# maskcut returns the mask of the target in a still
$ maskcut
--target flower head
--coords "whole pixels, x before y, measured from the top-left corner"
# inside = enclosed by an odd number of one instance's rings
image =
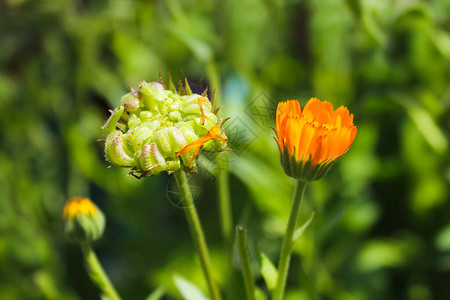
[[[65,234],[70,240],[78,242],[90,242],[99,238],[103,233],[105,226],[105,219],[103,214],[88,198],[73,198],[65,204],[63,211],[63,229]]]
[[[149,175],[153,176],[165,171],[170,173],[182,168],[196,171],[195,159],[200,149],[216,152],[226,150],[226,143],[227,139],[221,127],[222,121],[217,117],[211,101],[206,97],[206,91],[201,95],[192,92],[186,79],[184,88],[180,81],[180,89],[176,90],[170,78],[168,88],[162,81],[154,82],[139,82],[139,90],[133,90],[122,97],[120,106],[115,109],[102,128],[107,136],[105,143],[105,155],[107,160],[115,166],[130,167],[132,176],[136,171],[143,176]]]
[[[348,150],[354,139],[357,131],[356,127],[353,123],[353,114],[349,114],[348,109],[342,106],[335,110],[330,102],[326,101],[321,101],[316,98],[311,98],[302,110],[297,100],[291,100],[279,103],[277,108],[276,119],[276,141],[280,149],[282,165],[287,175],[299,179],[310,181],[322,178],[328,171],[336,160]]]

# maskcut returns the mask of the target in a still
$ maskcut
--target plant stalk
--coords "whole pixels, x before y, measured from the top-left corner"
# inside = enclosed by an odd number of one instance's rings
[[[238,246],[238,250],[242,268],[247,297],[247,300],[255,300],[255,287],[254,280],[251,268],[248,248],[247,237],[247,228],[243,225],[236,225],[236,237]]]
[[[201,224],[198,216],[187,179],[186,173],[180,169],[174,173],[176,179],[184,209],[188,222],[192,237],[194,241],[200,260],[202,268],[212,299],[217,300],[221,300],[221,296],[218,288],[213,276],[213,270],[208,249]]]
[[[112,300],[121,300],[121,299],[104,270],[99,261],[90,243],[84,243],[80,245],[85,258],[85,264],[90,277],[93,282],[98,286],[105,296]]]
[[[225,242],[226,246],[231,248],[232,238],[232,217],[230,197],[229,186],[229,176],[227,170],[221,170],[219,175],[217,177],[218,182],[217,184],[219,201],[221,221],[221,225],[223,237]],[[224,153],[220,153],[217,155],[224,155]]]
[[[284,238],[279,262],[278,269],[278,275],[276,287],[273,294],[273,300],[283,300],[284,294],[289,268],[289,264],[294,242],[293,239],[299,214],[302,201],[306,187],[308,182],[299,179],[297,182],[294,194],[288,223],[286,231]]]
[[[225,242],[226,248],[231,249],[232,245],[232,239],[233,221],[229,188],[228,162],[225,169],[220,161],[220,155],[227,155],[224,153],[217,153],[217,162],[220,168],[217,180],[217,187],[221,220],[222,234]],[[217,107],[221,106],[221,89],[219,73],[215,62],[212,59],[206,63],[207,74],[213,90],[215,101],[214,106]]]

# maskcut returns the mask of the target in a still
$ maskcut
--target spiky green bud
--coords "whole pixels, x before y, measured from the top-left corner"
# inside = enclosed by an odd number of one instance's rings
[[[121,105],[114,110],[111,116],[102,128],[106,135],[105,150],[106,159],[115,166],[131,167],[130,173],[139,172],[141,176],[156,175],[164,171],[171,172],[175,171],[182,167],[191,170],[195,170],[195,156],[199,150],[192,149],[181,151],[190,144],[196,142],[209,133],[213,127],[221,127],[221,122],[213,112],[211,102],[206,96],[206,91],[203,95],[193,94],[186,80],[185,88],[181,87],[177,92],[170,78],[168,90],[162,81],[148,83],[144,81],[140,82],[138,90],[133,90],[121,98]],[[214,152],[226,150],[226,134],[221,130],[216,139],[214,136],[209,136],[203,149]],[[204,146],[201,142],[197,148]]]

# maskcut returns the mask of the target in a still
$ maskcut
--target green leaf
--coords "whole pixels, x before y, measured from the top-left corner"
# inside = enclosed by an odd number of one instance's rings
[[[255,296],[256,300],[267,300],[267,298],[263,291],[260,288],[256,287],[255,292]]]
[[[149,295],[145,300],[157,300],[161,299],[164,294],[166,290],[164,286],[160,286]]]
[[[277,269],[276,268],[270,260],[264,253],[260,252],[261,264],[260,270],[263,277],[269,289],[270,290],[271,290],[275,289],[277,281],[278,273]]]
[[[314,217],[316,209],[315,211],[315,208],[311,214],[310,218],[299,228],[295,231],[293,239],[293,243],[300,237],[310,224],[312,221]]]
[[[412,99],[407,96],[399,95],[394,95],[394,99],[401,105],[402,105],[416,126],[418,130],[429,144],[434,151],[439,154],[444,154],[448,149],[448,141],[445,134],[434,120],[432,115],[425,109]]]
[[[450,249],[450,224],[449,224],[442,229],[441,229],[435,239],[435,244],[437,248],[441,251],[449,251]]]
[[[209,298],[205,296],[201,290],[193,284],[187,280],[177,275],[173,276],[174,283],[178,290],[181,294],[185,300],[209,300]]]

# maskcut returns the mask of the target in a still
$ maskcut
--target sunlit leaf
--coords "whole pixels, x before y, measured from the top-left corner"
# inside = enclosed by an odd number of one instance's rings
[[[316,210],[314,209],[311,214],[309,219],[299,228],[295,231],[293,239],[294,244],[296,240],[301,236],[311,223],[314,217]]]
[[[266,255],[262,252],[260,252],[261,265],[260,268],[261,274],[263,277],[269,289],[270,290],[271,290],[275,289],[278,275],[278,273],[277,269]]]
[[[204,295],[202,291],[193,284],[187,280],[177,275],[174,275],[173,278],[175,284],[178,290],[182,295],[185,300],[209,300],[209,298]]]

